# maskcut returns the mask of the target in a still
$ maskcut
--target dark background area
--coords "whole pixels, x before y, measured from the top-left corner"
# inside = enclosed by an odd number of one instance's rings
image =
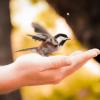
[[[74,33],[76,37],[81,43],[83,45],[89,49],[93,48],[97,48],[100,49],[100,0],[47,0],[47,1],[51,6],[55,8],[55,9],[61,16],[65,18],[65,19],[68,23],[74,32]],[[100,61],[100,54],[96,59],[99,63]],[[67,14],[68,13],[71,15],[67,16]]]
[[[9,0],[0,0],[0,65],[5,65],[11,63],[13,61],[12,56],[11,45],[10,40],[11,42],[10,38],[11,34],[11,27],[12,29],[11,24],[10,17],[9,4]],[[14,92],[3,95],[0,95],[0,100],[21,100],[21,99],[20,95],[19,90],[18,90],[14,91]]]

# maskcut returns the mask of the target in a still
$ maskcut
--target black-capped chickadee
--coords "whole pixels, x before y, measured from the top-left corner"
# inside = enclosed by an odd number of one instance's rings
[[[41,45],[39,47],[35,47],[23,49],[17,51],[17,52],[22,51],[32,50],[33,51],[38,53],[43,56],[47,56],[51,54],[57,50],[58,50],[58,48],[64,44],[67,40],[70,40],[70,38],[67,38],[69,37],[65,34],[60,33],[54,36],[50,35],[42,26],[36,23],[32,23],[32,27],[34,28],[34,31],[38,34],[34,35],[27,35],[29,36],[33,39],[40,41],[42,41]]]

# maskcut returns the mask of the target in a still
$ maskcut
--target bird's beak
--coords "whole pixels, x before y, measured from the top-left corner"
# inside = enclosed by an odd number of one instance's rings
[[[67,40],[71,40],[71,38],[67,38]]]

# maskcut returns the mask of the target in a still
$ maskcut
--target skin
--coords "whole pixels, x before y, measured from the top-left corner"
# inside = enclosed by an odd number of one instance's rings
[[[80,51],[75,52],[72,54],[68,56],[54,56],[44,57],[37,54],[30,54],[24,55],[18,58],[12,63],[8,65],[2,66],[0,68],[0,94],[2,94],[13,91],[14,90],[23,86],[29,86],[33,85],[34,86],[39,85],[52,84],[56,84],[58,83],[66,77],[76,71],[80,68],[89,60],[94,57],[95,57],[100,54],[100,50],[96,49],[92,49],[84,52]]]

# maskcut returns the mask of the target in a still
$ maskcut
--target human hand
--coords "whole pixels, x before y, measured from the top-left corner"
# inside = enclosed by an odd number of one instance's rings
[[[17,75],[22,76],[21,80],[22,82],[22,86],[29,85],[36,85],[49,84],[53,84],[58,83],[66,77],[76,71],[82,66],[89,60],[94,57],[95,57],[100,54],[100,50],[96,49],[92,49],[84,52],[80,51],[75,52],[69,56],[54,56],[44,57],[37,54],[29,54],[19,57],[14,63],[15,68],[17,71]]]
[[[0,67],[0,94],[9,92],[19,88],[23,86],[37,85],[50,84],[54,84],[58,83],[66,77],[79,69],[84,64],[89,60],[94,57],[95,57],[100,54],[100,50],[96,49],[92,49],[84,52],[80,51],[75,52],[69,56],[56,56],[44,57],[37,54],[30,54],[24,55],[18,58],[17,59],[16,61],[8,65],[7,65]]]

